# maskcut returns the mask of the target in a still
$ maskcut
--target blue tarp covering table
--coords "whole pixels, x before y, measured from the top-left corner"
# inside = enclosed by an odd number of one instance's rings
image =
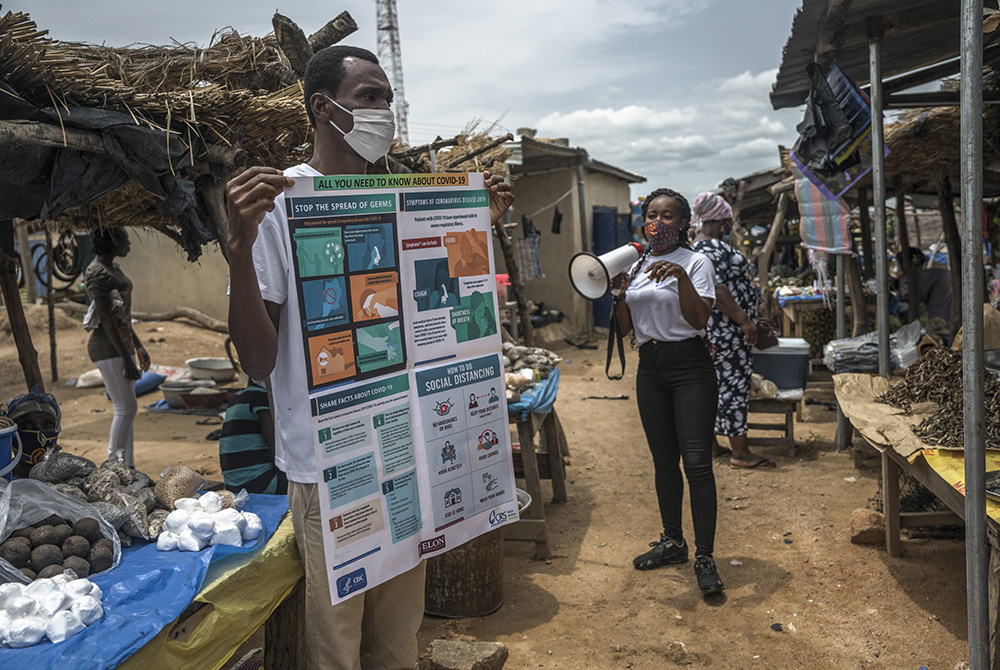
[[[520,400],[515,403],[508,403],[508,412],[511,417],[519,416],[522,421],[526,421],[531,413],[546,414],[551,412],[557,396],[559,381],[559,368],[553,368],[548,378],[540,381],[530,392],[521,395]]]
[[[22,649],[0,648],[0,667],[21,668],[49,668],[62,667],[74,670],[102,670],[114,668],[153,638],[166,626],[182,614],[200,590],[210,564],[235,554],[252,552],[265,544],[288,510],[287,496],[251,494],[244,510],[258,514],[265,530],[257,540],[241,548],[218,545],[196,552],[159,552],[154,541],[123,550],[121,563],[112,570],[97,574],[92,579],[103,591],[104,618],[74,637],[56,645],[45,641],[35,646]]]

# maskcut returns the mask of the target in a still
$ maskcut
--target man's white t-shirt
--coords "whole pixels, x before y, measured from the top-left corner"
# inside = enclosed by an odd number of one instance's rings
[[[311,412],[307,386],[306,366],[301,329],[302,319],[296,292],[293,288],[296,282],[290,243],[284,195],[276,197],[274,210],[266,214],[259,226],[258,235],[253,248],[253,258],[261,294],[264,300],[282,305],[278,331],[278,346],[275,365],[270,377],[274,407],[275,441],[275,462],[291,482],[316,483],[316,470]],[[306,163],[284,170],[285,175],[292,178],[323,176]]]
[[[680,341],[705,334],[705,329],[697,330],[685,320],[681,312],[677,278],[670,277],[659,282],[654,281],[644,271],[654,262],[667,261],[683,267],[699,295],[710,299],[714,305],[716,284],[713,265],[705,255],[680,246],[671,253],[657,256],[647,255],[642,262],[642,267],[626,290],[626,303],[629,308],[637,344],[641,345],[650,340],[665,341]],[[630,276],[634,266],[629,271]]]

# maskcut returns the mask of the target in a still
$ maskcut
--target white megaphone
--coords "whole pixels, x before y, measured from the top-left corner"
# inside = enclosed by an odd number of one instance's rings
[[[587,252],[580,252],[573,256],[569,265],[569,275],[573,288],[582,296],[588,300],[597,300],[608,294],[612,278],[631,267],[643,254],[642,246],[634,241],[600,256]]]

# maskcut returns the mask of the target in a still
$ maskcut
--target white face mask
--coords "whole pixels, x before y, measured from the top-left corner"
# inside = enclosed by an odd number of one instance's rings
[[[342,133],[347,144],[371,164],[385,156],[391,146],[395,133],[395,127],[394,114],[389,110],[385,110],[358,108],[352,111],[347,109],[328,96],[324,95],[327,99],[343,111],[351,113],[353,118],[353,127],[351,131],[346,133],[330,119],[329,123]]]

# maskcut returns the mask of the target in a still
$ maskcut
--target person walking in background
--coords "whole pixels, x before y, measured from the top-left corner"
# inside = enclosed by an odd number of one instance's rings
[[[100,371],[114,410],[108,449],[108,458],[118,460],[130,467],[134,467],[134,421],[138,408],[134,382],[151,366],[149,355],[132,327],[132,283],[113,259],[126,256],[130,250],[129,236],[123,228],[98,227],[92,232],[93,246],[96,257],[85,271],[85,287],[92,304],[82,325],[92,333],[88,342],[88,354]]]
[[[730,463],[735,468],[774,468],[775,462],[750,452],[748,446],[748,408],[752,369],[751,347],[756,344],[759,295],[748,274],[749,262],[739,251],[723,240],[732,233],[732,208],[721,196],[705,191],[696,198],[693,208],[693,223],[702,225],[692,249],[710,258],[716,277],[716,300],[708,324],[708,333],[717,350],[714,360],[719,388],[719,400],[715,423],[715,434],[728,436],[731,448]],[[715,455],[724,455],[724,451],[716,445]]]
[[[655,488],[663,530],[658,541],[650,542],[650,550],[634,558],[634,568],[644,570],[688,562],[688,547],[682,532],[683,481],[680,466],[681,461],[688,483],[696,546],[694,569],[699,587],[706,594],[719,593],[723,588],[713,556],[717,509],[716,487],[712,461],[713,427],[718,396],[716,374],[704,335],[716,293],[714,273],[709,259],[686,246],[692,213],[685,197],[669,189],[656,189],[643,202],[644,233],[651,247],[630,270],[615,277],[611,286],[616,294],[615,315],[622,334],[634,333],[633,342],[639,350],[636,390],[640,418],[654,462]]]

